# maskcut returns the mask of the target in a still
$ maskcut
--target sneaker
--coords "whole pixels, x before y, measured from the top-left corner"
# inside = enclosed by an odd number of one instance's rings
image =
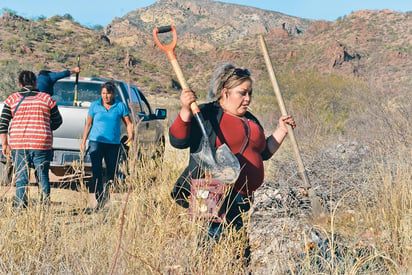
[[[21,212],[21,211],[26,209],[27,207],[27,205],[23,203],[19,204],[19,203],[13,201],[12,206],[12,212],[17,214]]]
[[[104,208],[104,207],[109,201],[109,197],[110,197],[108,192],[105,191],[102,196],[102,197],[97,200],[97,204],[95,208],[94,207],[95,211],[98,211]]]
[[[19,200],[18,201],[15,197],[12,202],[12,209],[16,211],[20,211],[19,210],[27,208],[27,202],[25,201]]]

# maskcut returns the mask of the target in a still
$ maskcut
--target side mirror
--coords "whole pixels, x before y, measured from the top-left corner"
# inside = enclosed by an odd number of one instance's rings
[[[155,113],[156,119],[158,119],[162,120],[166,118],[167,114],[167,110],[162,108],[156,108]]]

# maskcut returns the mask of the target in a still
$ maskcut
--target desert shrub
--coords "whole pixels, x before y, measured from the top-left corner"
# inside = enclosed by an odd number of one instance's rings
[[[91,28],[95,31],[98,32],[102,32],[103,30],[103,26],[99,25],[95,25]]]
[[[157,69],[157,65],[153,63],[151,63],[143,62],[141,65],[144,69],[150,72],[151,71],[153,71]]]
[[[60,15],[56,15],[54,17],[53,15],[50,19],[50,22],[55,23],[60,22],[62,21],[62,17]]]
[[[155,91],[157,88],[157,84],[152,82],[149,86],[149,91]]]
[[[37,72],[43,69],[47,68],[47,67],[44,63],[40,62],[38,63],[36,63],[33,68],[35,72]]]
[[[64,30],[62,35],[65,36],[69,36],[73,34],[75,32],[71,29],[66,29]]]
[[[46,34],[45,30],[41,27],[35,26],[37,27],[33,27],[27,34],[27,39],[35,41],[43,41]]]
[[[67,12],[66,14],[64,14],[62,18],[66,20],[73,21],[74,20],[72,16],[73,15],[68,14]]]
[[[141,77],[139,80],[141,83],[147,84],[151,82],[151,77],[146,75],[146,76]]]
[[[304,119],[304,123],[299,124],[304,127],[303,131],[309,135],[314,128],[323,136],[341,134],[346,131],[346,124],[351,115],[359,112],[362,108],[362,102],[357,101],[357,94],[369,94],[367,86],[362,82],[350,77],[334,75],[322,75],[314,71],[295,74],[280,75],[279,80],[280,85],[291,114],[295,116],[297,120]]]
[[[45,52],[49,52],[51,48],[52,47],[48,44],[50,43],[43,42],[39,44],[38,47],[41,51]]]
[[[410,119],[412,111],[412,106],[410,99],[409,91],[405,90],[395,95],[389,93],[382,88],[378,88],[373,84],[371,84],[371,94],[358,94],[359,101],[363,102],[365,107],[363,111],[356,116],[354,116],[348,121],[348,125],[351,130],[348,134],[354,137],[358,140],[366,144],[372,148],[379,148],[388,155],[392,152],[402,151],[411,146],[411,137],[412,127]]]
[[[59,49],[55,49],[50,53],[48,54],[50,58],[51,59],[59,63],[63,63],[66,62],[67,58],[67,54],[65,50],[61,49],[57,48]]]
[[[5,100],[8,96],[18,90],[18,75],[21,70],[21,66],[19,63],[12,61],[4,61],[0,63],[0,96],[1,100]]]
[[[2,8],[0,11],[0,15],[2,16],[7,13],[11,16],[17,15],[17,12],[11,9],[7,8]]]
[[[40,15],[37,19],[37,21],[42,22],[40,21],[44,21],[48,18],[46,16],[42,15]]]
[[[16,37],[11,37],[2,41],[2,48],[6,51],[10,53],[14,53],[18,47],[20,42],[20,39]]]
[[[289,114],[293,115],[298,125],[296,129],[299,139],[306,138],[313,139],[307,143],[314,146],[314,149],[321,145],[323,141],[347,133],[349,129],[347,124],[351,117],[355,116],[361,112],[365,103],[357,98],[358,94],[366,97],[371,93],[365,83],[361,81],[351,77],[335,75],[325,75],[312,70],[298,73],[281,73],[276,76],[280,90]],[[266,124],[272,129],[280,114],[278,103],[273,91],[273,87],[269,80],[264,77],[260,77],[254,89],[252,107],[254,113],[258,112],[264,114],[266,118],[269,114],[273,114],[272,118],[264,122],[272,121],[272,125]]]
[[[410,246],[408,247],[412,239],[412,194],[410,190],[411,170],[410,155],[410,151],[406,150],[402,150],[380,160],[381,156],[377,158],[376,168],[374,172],[374,177],[371,183],[371,192],[373,205],[369,207],[367,201],[369,198],[363,197],[364,204],[362,208],[361,215],[368,224],[368,227],[375,239],[375,243],[379,250],[386,255],[387,255],[401,266],[405,266],[412,261]]]

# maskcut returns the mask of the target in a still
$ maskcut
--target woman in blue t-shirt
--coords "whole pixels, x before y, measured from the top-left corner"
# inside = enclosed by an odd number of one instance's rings
[[[111,81],[105,83],[101,89],[101,99],[95,101],[90,105],[84,130],[82,143],[80,148],[81,152],[85,151],[87,137],[89,140],[89,150],[92,166],[92,181],[89,187],[89,192],[94,193],[97,201],[97,209],[101,209],[107,202],[109,197],[108,190],[109,187],[107,183],[113,181],[116,169],[120,146],[121,130],[121,121],[123,120],[127,128],[128,138],[125,144],[127,144],[133,139],[133,125],[131,122],[129,114],[130,112],[125,104],[115,98],[116,90],[115,84]],[[102,160],[104,159],[106,166],[106,175],[107,181],[103,184],[103,175]]]

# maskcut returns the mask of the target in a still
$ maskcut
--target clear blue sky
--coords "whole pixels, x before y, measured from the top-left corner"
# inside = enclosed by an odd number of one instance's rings
[[[63,15],[67,13],[71,15],[75,21],[83,25],[89,26],[100,25],[104,26],[110,23],[114,17],[122,17],[127,13],[141,7],[146,7],[156,2],[155,0],[0,0],[0,9],[8,8],[27,18],[32,19],[41,16],[50,17],[54,15]],[[333,21],[350,13],[357,10],[369,9],[374,10],[388,9],[401,12],[412,11],[412,0],[348,0],[344,1],[332,0],[246,0],[226,0],[221,2],[240,4],[284,13],[286,14],[309,19],[321,19]]]

